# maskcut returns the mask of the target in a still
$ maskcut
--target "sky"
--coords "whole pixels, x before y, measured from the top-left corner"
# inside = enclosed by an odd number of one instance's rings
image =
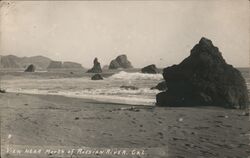
[[[85,67],[91,67],[93,63],[93,59],[97,56],[102,65],[109,64],[112,59],[121,54],[126,54],[134,67],[143,67],[150,64],[155,64],[159,67],[164,67],[179,63],[190,54],[192,47],[199,41],[201,37],[206,37],[212,40],[215,46],[218,46],[223,56],[228,63],[238,67],[242,67],[249,66],[250,36],[249,32],[250,28],[250,6],[248,0],[211,0],[207,1],[203,0],[181,0],[173,1],[168,1],[10,1],[12,2],[5,1],[1,2],[0,15],[0,54],[3,55],[31,56],[42,55],[50,58],[54,60],[68,61],[72,61],[80,63]]]

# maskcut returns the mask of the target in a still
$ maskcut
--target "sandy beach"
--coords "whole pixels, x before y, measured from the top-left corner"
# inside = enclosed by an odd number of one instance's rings
[[[61,96],[43,95],[32,95],[13,93],[0,94],[1,120],[1,139],[2,157],[13,157],[17,156],[11,149],[7,155],[6,150],[7,146],[20,147],[28,146],[29,147],[55,147],[55,146],[76,148],[81,146],[93,148],[124,148],[144,150],[144,153],[135,155],[129,154],[124,156],[118,155],[76,155],[76,157],[161,157],[196,158],[200,157],[241,158],[245,158],[250,155],[249,142],[249,135],[250,131],[249,116],[245,116],[243,110],[234,110],[210,107],[211,108],[166,108],[147,106],[137,106],[113,104],[97,102],[92,100],[71,98]],[[25,157],[53,157],[53,154],[44,155],[38,154],[31,154]]]
[[[57,1],[22,1],[0,0],[0,40],[0,158],[250,158],[250,75],[249,54],[250,0],[229,1],[223,0],[204,1],[188,0],[133,0],[117,1],[113,0]]]

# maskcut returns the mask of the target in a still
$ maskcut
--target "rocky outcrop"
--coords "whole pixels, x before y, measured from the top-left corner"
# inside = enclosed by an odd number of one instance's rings
[[[36,69],[34,65],[32,64],[28,66],[25,70],[25,72],[35,72],[35,68]]]
[[[97,58],[95,58],[93,62],[93,67],[86,72],[89,73],[101,73],[102,71],[101,64],[99,63]]]
[[[133,67],[130,61],[128,60],[126,55],[121,55],[116,58],[117,59],[112,60],[109,66],[109,69],[115,69],[122,68],[126,69],[129,68],[133,68]]]
[[[155,64],[150,64],[152,65],[149,65],[141,69],[141,71],[142,73],[155,74],[159,73],[159,71]]]
[[[167,90],[167,85],[165,81],[163,81],[161,82],[154,87],[151,88],[151,90],[157,89],[158,90],[162,91]]]
[[[100,74],[96,74],[92,76],[91,79],[92,80],[103,80],[103,78]]]
[[[249,102],[247,89],[245,81],[240,72],[231,65],[227,64],[218,48],[214,46],[211,40],[204,38],[202,38],[197,45],[195,45],[191,52],[190,56],[183,60],[179,65],[175,65],[168,67],[163,70],[163,76],[166,82],[168,90],[164,92],[157,94],[156,98],[158,106],[217,106],[231,108],[239,108],[243,109],[247,108]]]

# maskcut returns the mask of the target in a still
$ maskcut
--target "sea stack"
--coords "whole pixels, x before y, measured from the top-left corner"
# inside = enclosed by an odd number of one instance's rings
[[[119,55],[118,57],[110,62],[109,69],[115,69],[122,68],[126,69],[129,68],[133,68],[133,67],[130,61],[128,60],[126,55]]]
[[[240,72],[231,65],[227,64],[218,48],[213,45],[212,41],[208,39],[203,37],[192,49],[189,57],[185,58],[179,65],[175,65],[168,67],[163,70],[163,76],[166,82],[167,86],[167,91],[157,94],[156,98],[158,106],[215,106],[230,108],[237,108],[244,109],[248,108],[249,101],[247,87],[245,81]]]
[[[141,71],[142,73],[155,74],[159,73],[159,71],[155,64],[150,64],[152,65],[149,65],[141,69]]]
[[[32,64],[30,65],[26,68],[25,72],[35,72],[35,68],[36,69],[34,65]]]
[[[100,63],[99,63],[97,58],[95,58],[93,62],[93,64],[94,64],[92,68],[87,71],[87,73],[101,73],[102,71],[102,69]]]

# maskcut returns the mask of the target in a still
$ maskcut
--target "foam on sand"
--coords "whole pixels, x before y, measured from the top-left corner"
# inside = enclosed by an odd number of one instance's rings
[[[140,94],[145,93],[150,93],[153,95],[152,96],[156,94],[157,90],[144,89],[132,90],[127,90],[118,88],[104,89],[87,89],[80,91],[71,91],[59,90],[61,91],[53,90],[48,90],[28,89],[20,89],[22,88],[16,89],[11,88],[6,90],[9,92],[19,93],[30,94],[51,95],[56,95],[69,97],[76,98],[92,99],[98,101],[103,102],[116,103],[134,105],[155,105],[155,99],[146,97],[144,95],[140,95]]]

